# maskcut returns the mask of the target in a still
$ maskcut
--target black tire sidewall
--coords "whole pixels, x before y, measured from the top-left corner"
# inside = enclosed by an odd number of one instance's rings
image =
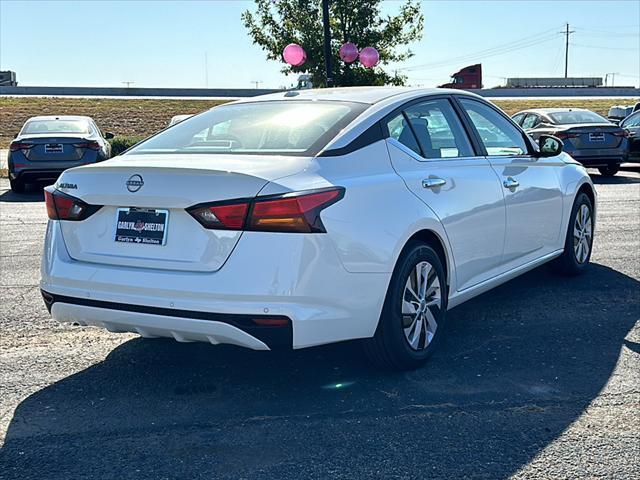
[[[589,264],[593,248],[594,235],[595,231],[595,225],[592,202],[586,194],[580,192],[575,201],[571,213],[565,243],[565,260],[569,265],[573,269],[577,272],[583,271]],[[592,233],[589,246],[589,250],[587,258],[584,263],[579,263],[575,256],[573,241],[573,230],[575,223],[577,213],[582,205],[586,205],[589,208],[592,226]]]
[[[430,355],[439,342],[445,326],[448,292],[445,273],[442,262],[436,252],[429,246],[422,244],[411,244],[405,251],[392,277],[381,320],[382,326],[382,333],[400,363],[418,365],[424,362]],[[443,300],[441,312],[437,319],[438,327],[430,344],[424,350],[413,350],[408,343],[404,334],[401,311],[405,285],[409,274],[416,265],[423,261],[428,261],[436,271],[441,287],[441,295]]]

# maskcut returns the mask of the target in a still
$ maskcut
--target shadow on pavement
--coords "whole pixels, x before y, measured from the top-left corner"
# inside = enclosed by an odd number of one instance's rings
[[[618,172],[615,176],[611,177],[605,177],[591,171],[590,170],[589,174],[594,184],[640,184],[640,177],[636,176],[631,176],[625,175],[625,171]]]
[[[24,193],[16,193],[11,190],[7,190],[0,194],[0,202],[18,203],[33,202],[44,202],[44,196],[43,187],[38,185],[29,185]]]
[[[409,373],[380,372],[367,364],[354,342],[282,354],[159,340],[132,339],[113,350],[105,360],[32,394],[16,408],[0,457],[0,464],[16,478],[336,478],[504,478],[518,471],[574,422],[610,379],[626,337],[638,318],[637,294],[640,282],[607,267],[594,264],[587,275],[570,279],[554,276],[544,266],[451,311],[448,334],[426,367]]]

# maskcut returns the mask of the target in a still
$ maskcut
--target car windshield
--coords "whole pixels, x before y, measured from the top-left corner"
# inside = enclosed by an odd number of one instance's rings
[[[607,119],[591,111],[573,110],[575,111],[569,111],[550,113],[549,116],[556,124],[573,124],[596,123],[610,123]]]
[[[86,134],[90,133],[89,125],[87,121],[83,120],[73,120],[51,119],[45,120],[32,120],[27,122],[23,128],[21,134],[36,134],[59,133],[71,133]]]
[[[343,128],[368,106],[364,104],[348,102],[306,101],[284,100],[224,105],[185,120],[161,132],[131,149],[127,154],[170,153],[207,153],[279,155],[315,155]]]

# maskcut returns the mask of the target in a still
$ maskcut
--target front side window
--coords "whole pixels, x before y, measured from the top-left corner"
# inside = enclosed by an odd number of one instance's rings
[[[86,134],[90,133],[89,122],[82,120],[64,120],[48,119],[46,120],[32,120],[27,122],[22,129],[21,134],[38,134],[61,133],[69,133]]]
[[[527,154],[528,150],[526,142],[520,130],[505,118],[489,106],[477,101],[466,99],[461,99],[460,101],[475,127],[488,154],[492,156],[510,156]]]
[[[185,120],[144,141],[126,154],[207,153],[277,155],[315,155],[341,130],[357,116],[366,109],[367,105],[353,102],[306,101],[289,101],[283,100],[233,104],[220,106]]]
[[[523,129],[530,129],[535,127],[539,122],[539,118],[538,116],[533,114],[529,114],[521,125]]]
[[[522,125],[522,122],[525,116],[525,114],[524,113],[520,113],[515,115],[511,118],[519,125]]]
[[[640,112],[639,112],[632,115],[622,122],[621,126],[626,127],[640,127]]]
[[[404,110],[410,122],[422,150],[422,154],[425,158],[432,159],[473,156],[473,151],[470,143],[449,101],[444,99],[437,99],[413,105]]]

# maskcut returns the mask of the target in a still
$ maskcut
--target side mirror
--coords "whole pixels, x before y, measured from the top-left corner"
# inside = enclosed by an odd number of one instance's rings
[[[108,140],[111,139],[113,139],[115,135],[114,134],[110,132],[107,132],[104,134],[104,138]]]
[[[544,157],[550,157],[555,156],[561,153],[565,144],[558,138],[554,136],[548,135],[541,135],[538,140],[539,148],[539,156]]]

